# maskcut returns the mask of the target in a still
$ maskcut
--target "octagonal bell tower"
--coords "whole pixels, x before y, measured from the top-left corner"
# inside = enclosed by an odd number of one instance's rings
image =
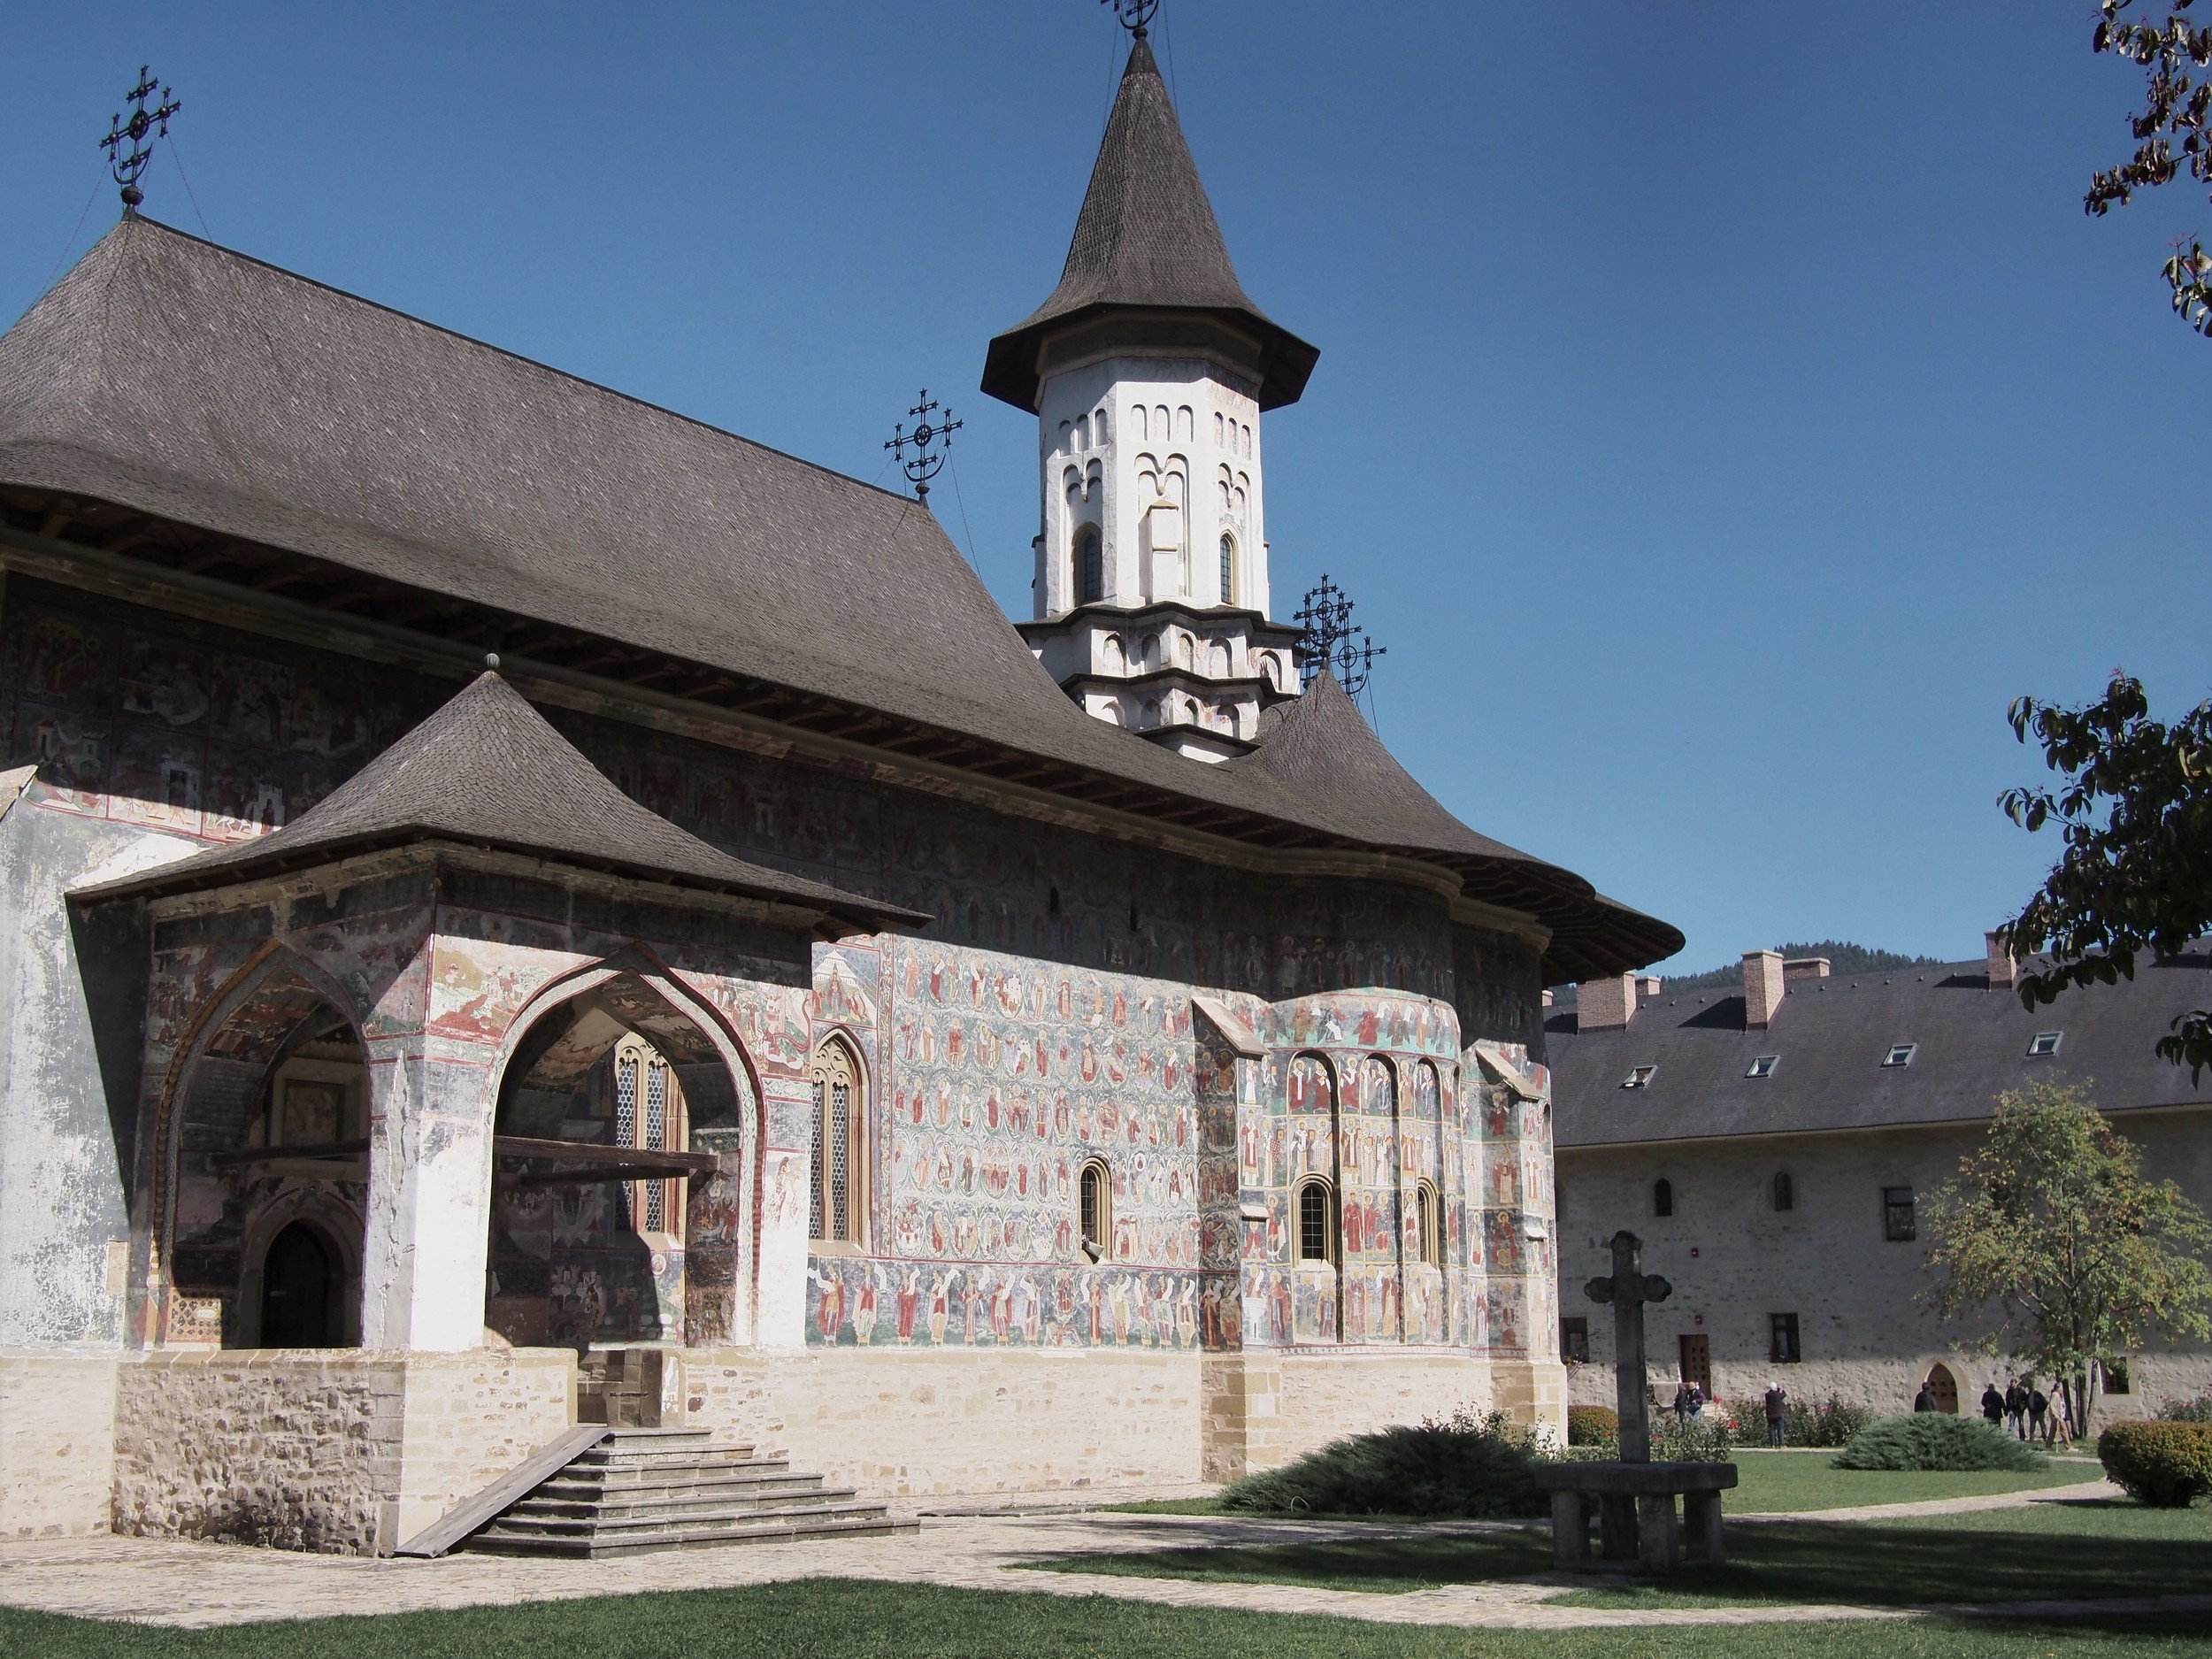
[[[1294,626],[1271,621],[1260,416],[1298,399],[1319,353],[1262,313],[1243,292],[1143,30],[1138,28],[1058,286],[1037,312],[990,343],[981,389],[1039,416],[1041,512],[1036,549],[1035,618],[1019,627],[1045,665],[1087,711],[1200,759],[1222,759],[1250,749],[1263,707],[1298,693]]]

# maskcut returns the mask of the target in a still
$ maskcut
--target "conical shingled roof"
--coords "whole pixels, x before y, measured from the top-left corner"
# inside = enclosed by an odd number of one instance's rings
[[[449,841],[539,856],[558,862],[810,908],[870,928],[929,918],[731,856],[636,803],[604,775],[497,673],[488,670],[306,813],[265,837],[215,849],[92,890],[86,895],[201,889],[419,840]]]
[[[1225,319],[1258,341],[1263,374],[1258,401],[1263,410],[1296,402],[1317,359],[1318,350],[1265,317],[1242,289],[1149,44],[1141,35],[1133,44],[1057,288],[1030,318],[990,342],[981,389],[1027,411],[1036,408],[1038,349],[1047,333],[1088,312],[1119,308],[1205,312]]]

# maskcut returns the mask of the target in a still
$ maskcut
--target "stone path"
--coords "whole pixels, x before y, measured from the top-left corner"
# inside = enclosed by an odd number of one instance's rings
[[[21,1608],[175,1627],[203,1627],[310,1617],[378,1614],[662,1591],[704,1589],[836,1577],[1266,1612],[1330,1615],[1385,1624],[1522,1629],[1793,1622],[1854,1618],[2212,1611],[2212,1596],[1909,1609],[1824,1605],[1616,1609],[1548,1605],[1578,1582],[1555,1576],[1386,1594],[1271,1585],[1221,1584],[1021,1570],[1043,1557],[1089,1553],[1486,1532],[1480,1523],[1412,1526],[1094,1513],[926,1517],[918,1533],[887,1539],[820,1540],[665,1552],[624,1559],[566,1562],[460,1555],[427,1562],[309,1555],[179,1540],[111,1538],[0,1542],[0,1602]],[[2106,1494],[2098,1485],[1774,1519],[1957,1512]]]

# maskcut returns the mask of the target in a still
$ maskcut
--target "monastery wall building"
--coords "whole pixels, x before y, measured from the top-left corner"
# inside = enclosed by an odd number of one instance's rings
[[[985,388],[1040,416],[1036,616],[1010,623],[921,505],[129,215],[0,341],[0,1532],[173,1532],[326,1549],[389,1550],[584,1421],[700,1427],[878,1496],[1177,1486],[1263,1468],[1344,1432],[1473,1405],[1555,1423],[1563,1411],[1541,986],[1622,973],[1679,949],[1676,931],[1458,823],[1393,760],[1333,680],[1302,678],[1269,579],[1262,492],[1262,412],[1296,401],[1317,356],[1244,296],[1147,45],[1137,38],[1057,289],[987,351]]]
[[[1609,1270],[1608,1240],[1622,1226],[1645,1240],[1645,1263],[1675,1287],[1647,1317],[1654,1384],[1664,1401],[1686,1375],[1727,1399],[1756,1398],[1774,1380],[1806,1402],[1833,1395],[1893,1411],[1908,1410],[1924,1380],[1945,1409],[1974,1411],[1985,1384],[2009,1375],[2006,1361],[1974,1351],[1975,1327],[1942,1321],[1925,1302],[1924,1206],[1982,1140],[2000,1094],[2039,1081],[2079,1086],[2137,1148],[2147,1175],[2176,1180],[2197,1204],[2212,1209],[2212,1094],[2153,1052],[2177,1014],[2206,1005],[2212,955],[2139,965],[2134,979],[2067,992],[2054,1004],[2028,1011],[2016,993],[2016,964],[1993,944],[1982,959],[1837,976],[1825,961],[1747,954],[1742,991],[1682,991],[1631,974],[1577,987],[1576,1008],[1549,1010],[1546,1033],[1555,1094],[1562,1338],[1578,1403],[1612,1402],[1612,1325],[1574,1288]],[[2193,1398],[2212,1388],[2212,1351],[2161,1344],[2130,1359],[2097,1406],[2101,1420],[2149,1414],[2166,1398]]]

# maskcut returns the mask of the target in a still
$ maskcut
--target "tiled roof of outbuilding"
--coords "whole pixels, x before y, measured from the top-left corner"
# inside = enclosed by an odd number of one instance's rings
[[[2055,1003],[2028,1010],[2010,987],[1991,986],[1985,960],[1844,977],[1793,979],[1770,1027],[1747,1029],[1742,994],[1712,991],[1644,998],[1626,1027],[1580,1033],[1575,1010],[1554,1010],[1546,1022],[1546,1054],[1552,1071],[1555,1140],[1562,1148],[1710,1137],[1870,1128],[1989,1117],[2000,1093],[2038,1080],[2083,1084],[2108,1110],[2212,1102],[2212,1076],[2197,1087],[2186,1070],[2159,1060],[2153,1048],[2177,1013],[2212,1004],[2212,956],[2195,955],[2165,965],[2139,964],[2134,980],[2068,991]],[[2062,1033],[2056,1054],[2031,1058],[2028,1048],[2039,1032]],[[1884,1067],[1888,1050],[1905,1042],[1917,1045],[1909,1065]],[[1747,1076],[1755,1057],[1779,1056],[1770,1077]],[[1623,1088],[1632,1067],[1656,1067],[1644,1087]]]
[[[1041,763],[1041,787],[1077,797],[1128,789],[1194,806],[1232,834],[1408,852],[1458,872],[1471,896],[1530,914],[1554,931],[1543,971],[1552,982],[1617,971],[1672,955],[1682,941],[1671,926],[1599,895],[1578,876],[1468,830],[1405,779],[1420,803],[1387,809],[1325,768],[1211,764],[1171,753],[1082,712],[1056,687],[933,518],[915,503],[148,221],[130,219],[109,234],[0,341],[0,486],[116,504],[184,527],[297,554],[325,572],[606,641],[624,649],[786,687],[913,728],[957,734]]]
[[[981,389],[1027,411],[1036,408],[1037,349],[1047,330],[1090,312],[1120,308],[1206,312],[1225,318],[1259,343],[1263,380],[1258,400],[1263,410],[1296,402],[1318,358],[1318,350],[1267,318],[1243,291],[1156,63],[1146,40],[1137,39],[1127,60],[1059,282],[1039,310],[990,343]]]
[[[864,927],[926,921],[928,917],[731,857],[626,795],[495,672],[488,671],[299,818],[264,837],[213,849],[93,889],[83,896],[180,892],[222,886],[395,845],[439,840],[545,856],[556,862],[810,908]]]

